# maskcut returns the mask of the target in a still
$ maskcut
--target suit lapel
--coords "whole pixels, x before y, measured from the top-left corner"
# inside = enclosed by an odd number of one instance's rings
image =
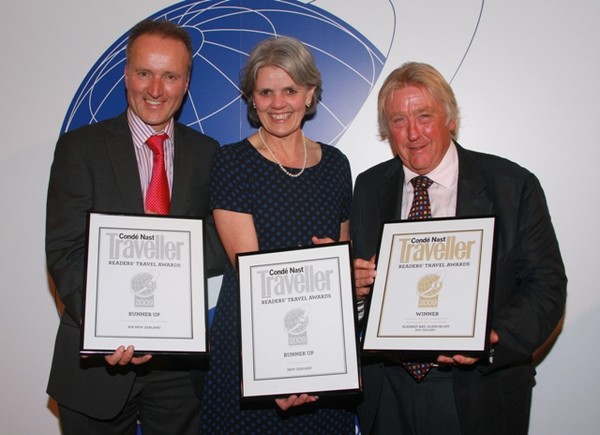
[[[109,130],[112,135],[106,142],[108,153],[119,189],[125,210],[135,213],[144,213],[144,205],[141,190],[139,173],[135,154],[133,141],[131,135],[127,122],[126,113],[116,118],[113,124],[109,126]]]
[[[396,157],[390,166],[384,173],[384,182],[378,191],[379,197],[379,209],[382,210],[382,221],[387,222],[399,220],[401,217],[402,197],[403,191],[402,187],[404,180],[404,173],[400,159]]]
[[[190,186],[194,166],[189,164],[192,158],[193,148],[191,143],[188,139],[185,130],[181,128],[175,122],[175,138],[174,159],[173,182],[171,197],[171,209],[170,213],[176,215],[182,215],[186,214],[186,199],[189,192],[185,186]]]
[[[466,150],[456,143],[458,152],[459,166],[457,204],[456,217],[463,217],[493,214],[493,203],[487,195],[487,183],[479,167],[475,158]]]

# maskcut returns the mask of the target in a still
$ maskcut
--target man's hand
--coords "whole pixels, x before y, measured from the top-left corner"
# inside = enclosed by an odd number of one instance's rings
[[[451,357],[439,355],[437,359],[438,363],[446,365],[472,365],[479,361],[480,358],[469,357],[462,355],[458,354]],[[499,336],[493,329],[490,333],[490,343],[494,346],[499,340]]]
[[[370,260],[358,259],[354,259],[354,269],[355,287],[356,295],[359,300],[366,298],[370,292],[370,287],[373,283],[377,274],[375,262],[375,254]]]
[[[134,365],[140,365],[145,363],[149,361],[152,357],[152,355],[148,354],[138,357],[134,357],[134,347],[130,345],[126,349],[124,346],[120,346],[113,354],[104,356],[106,361],[110,366],[119,365],[124,366],[130,363]]]

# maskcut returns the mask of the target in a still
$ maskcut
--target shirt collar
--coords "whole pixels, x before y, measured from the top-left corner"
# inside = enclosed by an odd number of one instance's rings
[[[172,117],[164,129],[160,131],[155,131],[152,127],[147,124],[129,108],[127,111],[127,117],[129,126],[132,133],[134,143],[136,146],[140,146],[144,145],[147,139],[151,136],[156,134],[165,133],[168,135],[169,139],[173,140],[174,134],[174,120]]]
[[[454,185],[458,176],[458,155],[456,147],[453,141],[452,141],[447,151],[439,165],[429,173],[425,175],[437,184],[446,188],[449,188]],[[403,167],[405,178],[404,180],[405,184],[409,184],[411,179],[419,175],[403,165]]]

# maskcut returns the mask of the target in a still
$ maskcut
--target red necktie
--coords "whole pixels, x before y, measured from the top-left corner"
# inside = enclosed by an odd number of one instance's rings
[[[151,136],[147,139],[146,143],[153,153],[153,162],[152,175],[150,183],[146,193],[146,212],[150,212],[158,214],[168,214],[170,207],[170,194],[168,180],[165,167],[164,156],[164,141],[169,137],[165,133]]]
[[[428,191],[428,189],[434,181],[425,176],[417,176],[410,180],[414,188],[414,193],[413,200],[408,217],[409,220],[416,220],[431,219],[431,206]],[[431,368],[431,363],[413,362],[405,362],[403,365],[404,369],[414,377],[417,382],[419,382],[424,378]]]

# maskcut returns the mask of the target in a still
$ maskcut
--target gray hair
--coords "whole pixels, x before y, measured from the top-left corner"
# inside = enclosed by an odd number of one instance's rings
[[[243,97],[247,104],[248,118],[253,126],[260,126],[260,121],[253,103],[252,94],[256,85],[256,80],[259,69],[265,66],[273,66],[283,69],[293,80],[296,84],[307,87],[315,87],[311,103],[306,109],[305,118],[310,118],[316,113],[317,105],[321,98],[322,90],[321,76],[313,56],[303,43],[293,37],[281,36],[266,39],[257,44],[250,54],[246,64],[241,72],[240,81],[240,86]]]
[[[385,104],[395,90],[410,86],[414,86],[427,90],[430,94],[444,105],[446,117],[446,123],[455,122],[455,128],[450,132],[453,139],[457,139],[460,122],[460,113],[455,96],[451,87],[442,75],[432,66],[424,63],[412,62],[407,62],[390,73],[384,82],[378,94],[378,116],[379,134],[382,139],[389,139],[389,131],[387,114],[385,110]]]

